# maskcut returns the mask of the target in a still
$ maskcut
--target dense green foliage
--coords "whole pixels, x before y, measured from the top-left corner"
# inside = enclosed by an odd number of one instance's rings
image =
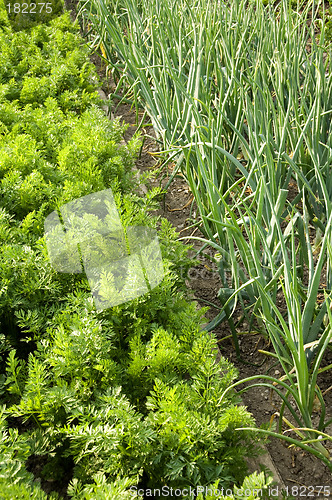
[[[0,137],[0,148],[1,238],[2,250],[0,260],[2,293],[0,300],[2,330],[10,337],[15,347],[20,337],[20,331],[32,331],[41,335],[50,316],[50,304],[60,300],[66,290],[76,282],[76,288],[87,290],[87,283],[81,283],[82,277],[74,278],[62,275],[55,275],[46,257],[46,245],[42,238],[44,229],[43,222],[46,215],[61,205],[86,194],[112,186],[115,190],[119,208],[127,225],[134,221],[140,224],[144,219],[144,207],[148,208],[152,198],[142,201],[128,194],[132,186],[130,169],[139,146],[138,140],[134,139],[125,147],[119,145],[124,129],[118,121],[108,122],[99,106],[100,99],[96,89],[97,78],[93,66],[87,60],[87,54],[78,37],[77,31],[66,14],[61,20],[54,20],[49,28],[42,26],[33,29],[30,35],[23,32],[13,34],[7,30],[0,34],[2,95],[0,102],[0,121],[3,132]],[[47,90],[47,95],[40,92],[40,81]],[[14,95],[7,90],[12,87],[16,89]]]
[[[254,433],[238,433],[236,427],[253,426],[253,420],[234,394],[222,397],[237,376],[234,368],[223,358],[217,362],[216,340],[201,328],[204,312],[186,300],[183,291],[186,272],[192,264],[187,248],[177,241],[175,232],[167,221],[161,219],[159,234],[165,273],[163,282],[145,296],[101,312],[96,311],[85,274],[68,275],[55,272],[50,264],[43,234],[45,217],[63,204],[84,195],[111,187],[123,225],[157,226],[157,220],[147,214],[155,205],[160,189],[151,190],[143,199],[134,193],[138,183],[131,170],[140,146],[140,138],[134,137],[127,145],[120,145],[125,127],[118,121],[111,122],[104,116],[96,89],[97,79],[77,30],[66,14],[28,32],[13,33],[3,16],[0,33],[0,353],[2,359],[0,378],[1,415],[0,422],[0,486],[2,498],[60,498],[60,493],[45,494],[34,479],[36,475],[45,488],[64,492],[68,484],[68,495],[76,499],[134,498],[131,486],[180,486],[217,483],[225,488],[240,483],[245,477],[245,457],[256,451]],[[252,485],[266,481],[252,477]]]

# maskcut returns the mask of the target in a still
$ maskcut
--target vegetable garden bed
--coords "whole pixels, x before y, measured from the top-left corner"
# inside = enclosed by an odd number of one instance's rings
[[[126,79],[132,86],[136,106],[143,105],[149,115],[168,160],[177,162],[173,173],[182,172],[195,199],[198,217],[191,217],[192,229],[199,227],[204,237],[192,237],[217,251],[216,262],[221,280],[219,294],[220,312],[207,329],[214,329],[227,318],[238,357],[241,353],[234,318],[238,305],[250,331],[254,324],[269,340],[274,349],[269,354],[282,368],[274,375],[253,375],[250,381],[263,383],[280,397],[279,437],[318,457],[331,469],[329,428],[332,420],[324,398],[329,388],[321,391],[318,382],[331,366],[322,364],[330,349],[331,239],[331,144],[332,80],[330,70],[331,53],[325,37],[327,20],[324,2],[283,2],[272,4],[257,1],[211,2],[205,0],[167,3],[123,0],[112,2],[90,0],[82,5],[82,17],[91,29],[92,43],[101,47],[113,73],[120,76],[117,91]],[[271,436],[278,435],[270,429],[265,432]]]
[[[167,491],[181,491],[189,487],[197,493],[182,493],[181,498],[213,499],[216,495],[196,492],[197,485],[209,486],[230,491],[244,483],[244,488],[252,490],[251,499],[267,496],[270,482],[263,473],[246,478],[245,457],[257,453],[257,431],[237,432],[237,427],[254,425],[252,417],[240,403],[234,390],[226,394],[237,373],[226,358],[216,362],[216,339],[201,328],[204,315],[185,296],[185,275],[193,263],[187,248],[177,240],[175,231],[166,220],[159,220],[159,236],[165,274],[163,282],[144,296],[101,312],[96,309],[86,277],[83,273],[63,274],[52,268],[44,237],[44,218],[68,202],[111,187],[124,229],[131,225],[157,226],[158,220],[148,214],[159,205],[160,189],[153,189],[143,198],[137,195],[138,181],[131,169],[142,144],[137,136],[126,144],[121,143],[125,128],[118,120],[111,122],[105,117],[97,89],[99,79],[68,13],[29,30],[13,33],[1,4],[0,47],[0,334],[1,358],[0,387],[0,498],[52,498],[99,499],[144,498],[139,490],[165,487]]]

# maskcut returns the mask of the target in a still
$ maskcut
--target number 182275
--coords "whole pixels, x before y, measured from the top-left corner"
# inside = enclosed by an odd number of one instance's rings
[[[15,4],[8,3],[7,6],[8,10],[8,14],[31,14],[42,13],[43,11],[47,13],[52,13],[52,4],[50,3],[29,3],[31,4],[25,3],[13,3]]]

